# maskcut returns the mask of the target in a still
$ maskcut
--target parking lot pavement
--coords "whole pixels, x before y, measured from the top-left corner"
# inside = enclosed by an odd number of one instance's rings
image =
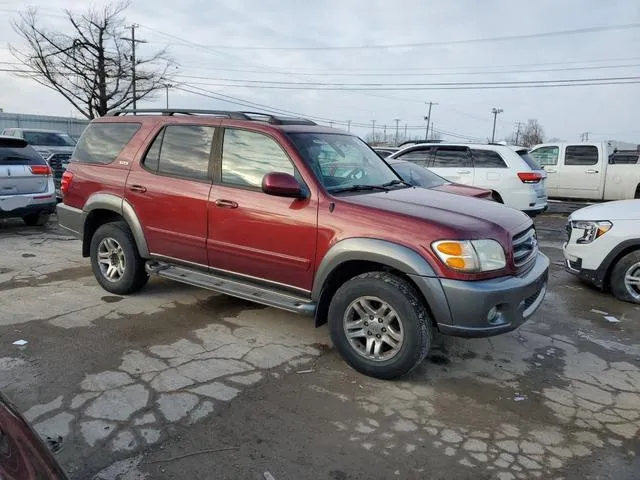
[[[127,298],[106,294],[94,281],[88,261],[80,257],[80,243],[51,225],[43,229],[22,227],[19,223],[0,222],[0,387],[18,406],[41,434],[60,447],[57,457],[72,479],[145,479],[222,478],[263,479],[267,471],[276,479],[428,478],[437,479],[583,479],[587,478],[638,479],[640,475],[640,307],[620,302],[581,283],[562,270],[561,253],[565,216],[551,213],[536,220],[542,250],[552,259],[549,292],[538,314],[516,332],[488,339],[451,339],[407,378],[388,383],[361,376],[345,365],[329,345],[326,326],[315,330],[310,319],[154,278],[141,293]],[[29,342],[21,348],[11,343],[20,338]],[[604,315],[615,316],[619,323],[609,323]]]

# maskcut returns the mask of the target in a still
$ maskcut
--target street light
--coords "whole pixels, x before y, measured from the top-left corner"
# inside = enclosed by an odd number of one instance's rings
[[[495,139],[495,131],[496,125],[497,115],[503,112],[503,109],[494,107],[493,109],[492,107],[492,114],[494,115],[493,126],[492,134],[491,143],[494,143]]]

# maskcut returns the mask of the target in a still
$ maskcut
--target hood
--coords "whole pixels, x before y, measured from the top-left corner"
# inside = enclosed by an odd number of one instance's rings
[[[465,185],[452,183],[448,183],[436,187],[432,187],[431,189],[443,192],[479,198],[491,198],[491,191]]]
[[[600,204],[595,204],[578,210],[574,212],[569,216],[569,220],[585,220],[590,221],[613,220],[640,220],[640,199],[628,200],[613,201]]]
[[[452,194],[429,189],[415,188],[394,189],[386,192],[379,192],[340,196],[340,200],[349,203],[396,213],[418,218],[465,233],[467,238],[480,238],[489,231],[497,227],[510,232],[523,230],[532,223],[531,219],[522,212],[505,206],[496,202],[483,201],[465,196]]]

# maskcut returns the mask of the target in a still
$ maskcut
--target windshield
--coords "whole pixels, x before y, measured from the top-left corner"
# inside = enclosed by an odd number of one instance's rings
[[[350,135],[326,133],[291,133],[289,136],[306,162],[312,169],[325,188],[330,192],[335,192],[353,187],[381,186],[395,181],[399,183],[400,179],[388,165],[365,143],[360,138]]]
[[[59,147],[76,146],[74,141],[69,135],[62,133],[30,131],[24,131],[23,134],[24,138],[30,145],[43,146],[52,146]]]
[[[414,186],[425,188],[432,188],[451,183],[445,179],[427,169],[414,164],[410,162],[403,162],[399,163],[392,163],[391,166],[402,179]]]

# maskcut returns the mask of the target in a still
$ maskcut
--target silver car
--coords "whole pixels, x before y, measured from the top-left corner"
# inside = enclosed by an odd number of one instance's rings
[[[53,171],[54,182],[58,197],[62,197],[59,190],[62,176],[69,162],[75,148],[76,142],[73,138],[66,133],[60,131],[39,129],[21,128],[4,128],[2,135],[17,137],[26,140],[47,162]]]
[[[54,183],[51,168],[38,152],[23,139],[12,137],[0,136],[0,218],[22,218],[25,223],[30,226],[41,226],[47,222],[50,214],[54,212],[57,203]]]

